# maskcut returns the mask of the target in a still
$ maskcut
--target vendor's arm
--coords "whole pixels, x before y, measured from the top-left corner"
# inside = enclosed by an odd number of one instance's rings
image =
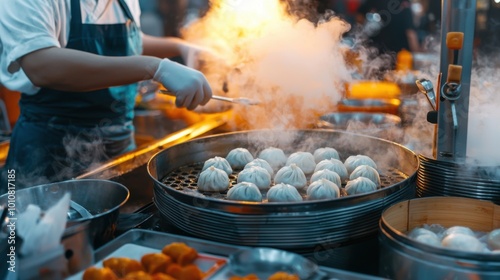
[[[221,64],[222,62],[220,58],[211,50],[205,47],[199,45],[193,44],[179,38],[171,37],[156,37],[144,34],[142,35],[143,42],[143,54],[146,55],[162,58],[169,58],[177,56],[181,56],[187,66],[198,69],[200,61],[211,61],[212,63]]]
[[[179,38],[171,37],[158,37],[152,36],[145,34],[142,35],[143,45],[143,54],[146,55],[165,58],[164,57],[168,58],[182,55],[183,48],[185,47],[185,41]]]
[[[200,72],[167,59],[162,59],[150,56],[139,56],[117,57],[100,56],[80,51],[63,48],[51,47],[32,52],[20,58],[20,66],[34,85],[38,87],[44,87],[71,92],[78,91],[88,91],[113,86],[133,83],[143,80],[152,79],[162,84],[176,95],[176,106],[185,107],[191,110],[197,106],[206,104],[212,96],[212,91],[204,75]]]
[[[45,87],[65,91],[89,91],[114,86],[132,83],[153,78],[153,77],[162,59],[146,56],[112,57],[100,56],[85,52],[64,48],[52,47],[35,51],[24,56],[20,60],[20,65],[33,84],[38,87]]]

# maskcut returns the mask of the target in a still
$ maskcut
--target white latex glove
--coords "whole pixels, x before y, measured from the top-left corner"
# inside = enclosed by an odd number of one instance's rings
[[[160,63],[156,72],[153,78],[153,80],[162,84],[166,88],[175,94],[176,98],[175,103],[178,108],[185,107],[189,110],[193,110],[199,105],[205,105],[212,98],[212,90],[205,77],[201,72],[164,58]]]

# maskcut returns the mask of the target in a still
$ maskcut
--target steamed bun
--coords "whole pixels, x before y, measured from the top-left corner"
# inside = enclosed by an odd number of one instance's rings
[[[300,189],[304,188],[307,184],[307,179],[303,171],[297,165],[293,164],[290,164],[292,165],[282,167],[276,174],[274,179],[275,183],[283,183],[294,186],[295,188]]]
[[[242,182],[235,185],[230,189],[229,190],[227,194],[227,199],[231,200],[244,201],[261,202],[262,200],[262,195],[258,187],[254,184],[250,182]]]
[[[267,193],[267,197],[269,202],[298,202],[303,200],[302,196],[300,194],[294,186],[282,183],[280,183],[271,187]]]
[[[334,183],[328,180],[324,179],[320,179],[318,180],[313,182],[307,189],[307,196],[308,200],[312,200],[331,199],[340,197],[340,190],[338,186]]]
[[[277,148],[273,147],[268,147],[260,152],[258,156],[258,158],[262,159],[268,162],[272,167],[272,168],[276,170],[280,168],[285,165],[287,160],[287,156],[285,154],[282,149]]]
[[[473,231],[470,228],[462,226],[452,226],[444,231],[443,236],[443,238],[451,234],[458,233],[468,235],[474,237],[475,237],[475,235]]]
[[[228,174],[226,175],[231,175],[233,171],[229,163],[225,158],[216,156],[216,157],[206,160],[203,166],[202,171],[204,171],[211,166],[213,166],[226,172]]]
[[[197,184],[199,191],[206,192],[219,192],[227,190],[229,187],[230,181],[229,183],[229,178],[226,172],[211,165],[210,167],[200,173]]]
[[[342,182],[340,176],[335,172],[328,169],[323,169],[313,173],[310,180],[312,182],[316,181],[320,179],[326,179],[334,183],[338,186],[342,186]]]
[[[485,246],[475,237],[466,234],[458,233],[452,233],[447,236],[443,239],[441,243],[443,247],[450,249],[463,251],[474,252],[482,252],[485,250]]]
[[[274,171],[271,165],[266,161],[262,159],[258,158],[255,159],[245,165],[244,169],[249,168],[255,166],[261,167],[267,170],[271,177],[273,177],[274,173]]]
[[[354,156],[350,156],[345,160],[344,164],[349,174],[353,172],[355,168],[361,165],[367,165],[373,167],[374,169],[378,169],[376,163],[369,157],[365,155],[352,155]]]
[[[343,163],[339,160],[335,159],[326,159],[328,160],[323,160],[321,161],[316,165],[315,172],[325,169],[327,169],[333,171],[339,175],[342,181],[346,181],[347,180],[349,176],[346,168]]]
[[[305,174],[311,174],[315,171],[316,163],[314,157],[311,153],[307,152],[296,152],[291,154],[288,158],[286,162],[286,165],[296,164]]]
[[[243,148],[237,148],[232,150],[227,154],[226,158],[230,165],[233,169],[240,169],[244,168],[245,165],[250,162],[255,158],[253,156],[247,149]]]
[[[238,176],[237,181],[238,183],[245,182],[249,182],[255,184],[260,190],[264,190],[269,188],[271,185],[271,177],[268,172],[264,168],[257,166],[253,166],[255,167],[246,168],[241,171]]]
[[[360,165],[354,169],[350,175],[349,180],[353,180],[359,177],[364,177],[369,179],[373,181],[379,188],[381,185],[380,177],[378,171],[372,167],[367,165]]]
[[[345,187],[345,189],[348,195],[362,194],[372,192],[377,190],[377,188],[376,184],[369,179],[364,177],[359,177],[355,179],[348,181]]]
[[[439,247],[441,246],[441,242],[437,234],[427,229],[423,228],[416,228],[412,230],[408,236],[409,238],[419,242],[422,243],[433,246],[437,246]]]
[[[323,147],[325,148],[319,148],[314,151],[313,155],[316,163],[318,163],[323,160],[332,158],[340,160],[339,154],[338,153],[336,149],[327,147]]]

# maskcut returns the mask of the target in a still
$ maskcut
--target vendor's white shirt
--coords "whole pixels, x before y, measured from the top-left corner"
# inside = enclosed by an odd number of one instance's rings
[[[0,0],[0,83],[12,90],[34,95],[39,89],[32,84],[17,62],[17,60],[25,55],[37,50],[50,47],[65,47],[69,38],[71,14],[71,0]],[[117,0],[81,0],[82,23],[95,24],[105,24],[124,23],[127,19]],[[139,24],[140,16],[140,9],[138,0],[125,0],[137,24]]]

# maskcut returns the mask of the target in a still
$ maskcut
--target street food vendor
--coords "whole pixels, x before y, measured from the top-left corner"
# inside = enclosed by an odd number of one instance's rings
[[[137,88],[136,82],[152,79],[176,94],[176,106],[191,110],[208,102],[212,95],[211,88],[201,72],[172,61],[166,57],[181,56],[185,59],[193,54],[202,52],[202,48],[190,44],[178,38],[161,38],[149,36],[142,33],[139,26],[140,10],[138,0],[0,0],[0,82],[9,89],[21,92],[20,107],[21,113],[13,131],[7,160],[2,177],[0,194],[6,191],[5,181],[7,170],[16,170],[18,187],[22,186],[24,177],[26,184],[42,183],[67,179],[81,173],[91,165],[131,150],[135,148],[132,119]]]

